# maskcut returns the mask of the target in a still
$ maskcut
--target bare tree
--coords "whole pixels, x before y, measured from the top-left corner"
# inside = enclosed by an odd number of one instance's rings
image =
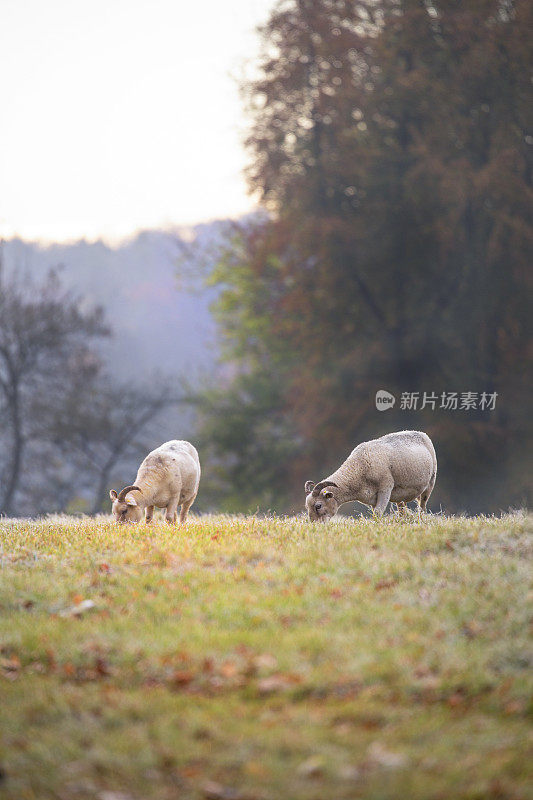
[[[95,338],[109,334],[100,309],[84,311],[79,300],[63,288],[56,273],[52,270],[42,284],[35,284],[27,275],[7,277],[0,266],[0,416],[4,431],[0,464],[0,514],[10,515],[14,512],[16,495],[19,488],[28,442],[46,438],[48,434],[44,420],[44,410],[68,392],[69,383],[94,374],[99,370],[99,362],[91,348]]]
[[[181,400],[167,383],[151,381],[147,388],[130,384],[116,384],[107,376],[98,376],[90,385],[82,384],[73,387],[55,424],[55,441],[66,457],[76,455],[78,466],[83,477],[83,486],[88,488],[93,497],[91,513],[98,513],[107,499],[113,470],[122,462],[130,470],[140,457],[146,455],[146,439],[158,438],[151,435],[150,426],[163,411]]]

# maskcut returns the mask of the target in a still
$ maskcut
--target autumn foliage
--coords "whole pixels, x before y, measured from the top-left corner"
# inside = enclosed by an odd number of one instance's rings
[[[241,226],[212,278],[222,288],[217,313],[227,344],[225,379],[204,398],[204,439],[224,466],[218,486],[229,508],[265,505],[281,510],[300,506],[303,480],[323,477],[359,441],[397,428],[424,428],[436,442],[441,468],[434,498],[448,510],[497,510],[528,501],[528,466],[525,433],[531,430],[527,405],[530,390],[531,340],[528,334],[530,277],[532,176],[530,45],[533,7],[524,0],[423,1],[419,0],[292,0],[279,5],[262,31],[263,52],[258,77],[243,88],[252,123],[248,138],[250,187],[269,213]],[[496,409],[445,410],[439,409],[375,411],[376,390],[385,388],[399,398],[403,392],[497,392]]]

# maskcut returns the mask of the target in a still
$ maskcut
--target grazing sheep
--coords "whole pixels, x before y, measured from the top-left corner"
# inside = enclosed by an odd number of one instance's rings
[[[341,504],[355,500],[372,507],[376,514],[383,514],[389,501],[394,502],[403,509],[405,503],[416,499],[421,510],[425,511],[427,502],[435,484],[437,469],[436,454],[431,440],[425,433],[416,431],[398,431],[358,445],[339,468],[327,478],[316,484],[308,480],[305,485],[307,512],[311,521],[324,521],[334,516]]]
[[[177,518],[177,509],[181,504],[180,523],[185,522],[188,512],[198,492],[201,470],[198,454],[194,446],[187,441],[171,440],[149,453],[140,465],[134,485],[124,487],[118,495],[115,490],[111,490],[112,512],[118,522],[140,522],[145,509],[145,520],[148,524],[152,519],[155,506],[166,509],[165,518],[168,523],[175,523]]]

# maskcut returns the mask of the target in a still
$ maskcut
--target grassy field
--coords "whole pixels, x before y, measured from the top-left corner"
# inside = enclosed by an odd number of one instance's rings
[[[14,800],[141,800],[181,798],[221,800],[340,800],[344,798],[473,799],[531,798],[531,727],[528,718],[531,677],[528,628],[531,593],[531,516],[517,514],[496,518],[429,518],[342,519],[318,526],[299,519],[211,516],[191,519],[182,530],[161,524],[118,527],[107,518],[0,522],[0,685],[1,769],[0,796]]]

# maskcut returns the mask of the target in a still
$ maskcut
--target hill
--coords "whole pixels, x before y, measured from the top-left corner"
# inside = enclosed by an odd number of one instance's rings
[[[216,290],[207,288],[203,282],[206,266],[222,244],[228,227],[228,221],[217,221],[191,228],[170,231],[146,230],[114,246],[101,241],[46,245],[15,239],[5,241],[2,248],[3,262],[7,273],[16,272],[40,281],[51,268],[59,268],[62,281],[89,305],[102,305],[113,330],[113,339],[101,348],[105,363],[122,378],[131,378],[132,358],[140,374],[156,373],[198,376],[212,369],[217,352],[216,331],[209,309]]]

